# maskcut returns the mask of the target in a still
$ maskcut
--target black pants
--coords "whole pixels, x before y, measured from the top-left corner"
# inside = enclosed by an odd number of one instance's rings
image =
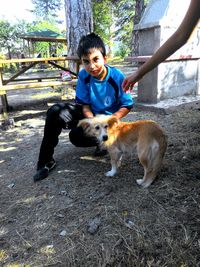
[[[42,167],[47,163],[53,159],[54,149],[58,143],[60,134],[63,129],[71,129],[69,136],[71,143],[78,147],[89,147],[98,145],[97,139],[85,136],[82,127],[77,127],[78,121],[84,118],[82,110],[82,106],[77,104],[71,103],[59,103],[54,105],[48,109],[45,123],[43,141],[42,139],[37,167],[38,169]],[[59,115],[62,110],[69,112],[71,119],[67,123],[61,119]]]

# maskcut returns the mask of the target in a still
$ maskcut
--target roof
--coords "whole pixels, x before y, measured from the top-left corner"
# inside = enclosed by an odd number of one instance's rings
[[[40,30],[29,32],[20,36],[21,38],[26,40],[29,41],[33,41],[50,42],[61,42],[66,43],[66,37],[63,36],[58,33],[48,29],[43,29],[45,30]]]

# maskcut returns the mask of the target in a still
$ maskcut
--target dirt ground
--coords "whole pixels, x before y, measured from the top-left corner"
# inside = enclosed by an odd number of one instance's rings
[[[31,266],[77,266],[123,267],[127,266],[170,267],[185,267],[200,266],[200,181],[194,176],[200,169],[200,104],[196,102],[164,111],[159,110],[135,109],[127,116],[125,120],[153,119],[162,125],[168,136],[168,147],[162,168],[156,181],[147,189],[142,189],[137,185],[135,179],[143,177],[143,170],[138,161],[136,154],[124,157],[118,174],[112,178],[108,178],[103,174],[110,169],[109,156],[97,158],[93,156],[94,148],[76,148],[69,142],[67,129],[61,133],[59,144],[56,148],[55,155],[57,166],[45,180],[34,183],[33,178],[43,131],[45,113],[49,100],[17,108],[9,114],[15,120],[15,127],[7,129],[1,125],[0,134],[0,266],[12,267]]]

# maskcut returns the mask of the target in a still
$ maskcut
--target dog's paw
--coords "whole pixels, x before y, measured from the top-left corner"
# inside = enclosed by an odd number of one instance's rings
[[[136,181],[138,185],[142,185],[144,181],[143,179],[137,179]]]
[[[105,176],[110,177],[114,176],[116,172],[115,172],[111,170],[107,172],[106,171]]]
[[[152,181],[145,181],[142,179],[137,179],[136,181],[138,185],[142,186],[143,188],[147,188],[151,185]]]
[[[151,185],[152,181],[147,181],[143,183],[142,184],[141,186],[144,188],[147,188]]]

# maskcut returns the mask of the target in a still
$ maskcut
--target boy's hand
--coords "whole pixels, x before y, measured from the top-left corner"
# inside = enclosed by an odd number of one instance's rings
[[[83,105],[83,113],[86,118],[90,118],[94,117],[94,116],[91,110],[89,105]]]
[[[68,109],[65,109],[61,111],[59,115],[61,119],[65,121],[67,123],[71,121],[72,120],[72,116]]]

